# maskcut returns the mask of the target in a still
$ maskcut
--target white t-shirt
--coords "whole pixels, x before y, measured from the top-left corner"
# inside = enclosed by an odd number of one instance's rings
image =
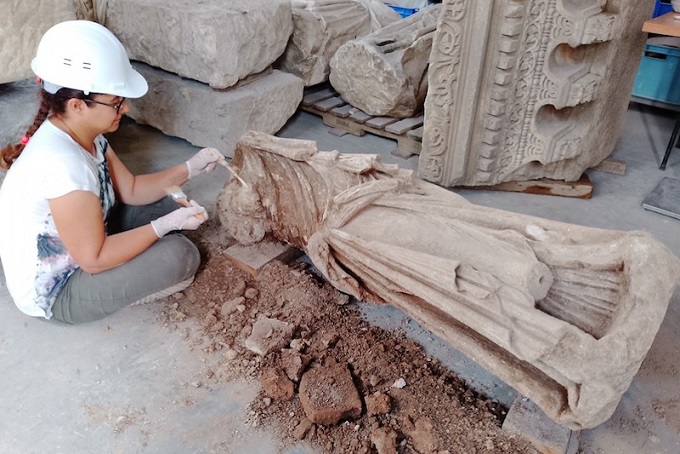
[[[102,134],[95,139],[96,157],[92,156],[67,134],[46,120],[31,138],[21,154],[8,171],[0,190],[0,255],[9,291],[17,307],[27,315],[51,318],[51,309],[57,296],[70,276],[78,267],[58,236],[47,201],[77,190],[89,191],[100,197],[104,221],[115,200],[113,188],[104,155],[109,145]]]

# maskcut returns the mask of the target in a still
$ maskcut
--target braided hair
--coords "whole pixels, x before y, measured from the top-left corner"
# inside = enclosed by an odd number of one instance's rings
[[[67,88],[60,88],[57,92],[53,94],[43,89],[40,90],[40,105],[34,120],[33,124],[29,127],[19,143],[15,144],[9,144],[0,150],[0,169],[9,169],[23,151],[29,140],[50,114],[61,114],[65,113],[67,101],[72,98],[83,99],[90,99],[90,95],[85,95],[84,91]]]

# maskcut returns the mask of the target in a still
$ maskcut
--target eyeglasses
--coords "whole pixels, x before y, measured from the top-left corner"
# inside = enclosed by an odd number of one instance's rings
[[[105,103],[98,101],[90,99],[83,99],[84,102],[88,103],[93,103],[102,105],[114,108],[118,114],[123,104],[126,100],[126,98],[122,98],[118,103],[112,104]]]

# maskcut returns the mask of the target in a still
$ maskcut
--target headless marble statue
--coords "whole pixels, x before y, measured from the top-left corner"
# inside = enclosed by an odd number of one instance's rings
[[[268,234],[303,250],[334,287],[363,301],[395,305],[539,405],[553,419],[574,429],[592,428],[609,418],[642,362],[655,337],[680,274],[680,260],[648,234],[587,228],[474,205],[448,190],[413,177],[412,172],[380,163],[377,156],[318,151],[313,141],[284,139],[250,131],[238,141],[234,163],[246,185],[232,179],[218,196],[219,218],[230,234],[243,244],[254,244]]]

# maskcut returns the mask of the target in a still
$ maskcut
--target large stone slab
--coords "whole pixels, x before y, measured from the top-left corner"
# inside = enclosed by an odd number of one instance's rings
[[[378,0],[291,0],[294,25],[294,30],[285,52],[277,63],[282,70],[292,73],[302,78],[308,87],[328,80],[330,60],[338,48],[349,40],[364,36],[400,19],[399,14]]]
[[[135,61],[133,65],[149,82],[149,92],[141,98],[130,100],[130,110],[128,115],[139,123],[151,125],[169,135],[180,137],[197,146],[219,148],[226,156],[231,156],[236,142],[241,135],[250,129],[272,134],[278,131],[295,112],[303,96],[304,83],[296,76],[277,70],[250,83],[224,90],[216,90],[202,83],[182,78],[176,75]]]
[[[285,139],[250,131],[239,140],[232,164],[248,186],[232,180],[217,198],[217,214],[232,238],[249,245],[269,235],[304,250],[316,268],[334,286],[361,301],[394,305],[534,402],[551,419],[574,430],[592,428],[609,419],[652,345],[680,276],[680,259],[645,232],[595,229],[474,205],[449,190],[413,177],[412,172],[381,163],[376,155],[318,152],[313,141]]]
[[[18,143],[22,136],[33,122],[36,114],[37,114],[40,101],[39,94],[39,87],[33,78],[0,85],[0,146],[11,143]]]
[[[33,76],[30,65],[42,35],[52,26],[62,21],[76,19],[76,8],[73,0],[3,0],[0,18],[0,66],[0,83],[4,83],[17,81]]]
[[[422,178],[446,186],[492,185],[512,181],[524,181],[546,178],[556,180],[577,181],[586,169],[598,164],[610,154],[617,141],[646,37],[641,31],[643,22],[650,17],[654,2],[633,0],[605,1],[508,0],[468,2],[460,0],[444,0],[431,55],[422,151],[419,162],[419,174]]]
[[[39,87],[33,78],[31,78],[9,83],[0,84],[0,146],[3,147],[8,144],[17,144],[30,125],[34,122],[35,116],[38,110],[39,100]],[[0,169],[0,186],[3,183],[6,172],[4,169]]]
[[[428,67],[433,38],[441,5],[431,5],[416,14],[382,28],[367,36],[349,41],[338,49],[331,60],[329,81],[347,102],[368,114],[376,116],[410,117],[422,110],[428,88]]]
[[[204,0],[197,2],[190,0],[109,0],[105,11],[98,10],[97,14],[106,26],[119,38],[126,48],[130,58],[188,78],[207,83],[214,88],[227,88],[249,75],[261,72],[275,61],[284,51],[293,28],[290,0]]]

